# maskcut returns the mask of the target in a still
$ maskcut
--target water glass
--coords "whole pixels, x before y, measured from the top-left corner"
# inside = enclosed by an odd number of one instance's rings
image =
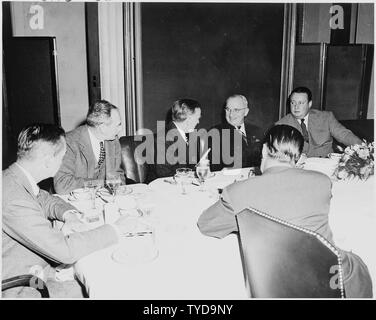
[[[176,182],[181,185],[182,190],[181,194],[186,195],[187,193],[185,187],[185,185],[189,184],[191,182],[193,173],[192,169],[186,168],[180,168],[176,170],[176,173],[174,177]]]
[[[122,184],[122,180],[121,179],[120,174],[115,174],[107,174],[106,179],[106,184],[108,188],[109,188],[112,195],[112,201],[116,200],[115,199],[116,194],[117,190],[120,186]]]
[[[200,162],[196,167],[196,172],[200,185],[200,191],[204,191],[204,186],[205,180],[209,177],[210,173],[210,168],[208,163],[204,162]]]

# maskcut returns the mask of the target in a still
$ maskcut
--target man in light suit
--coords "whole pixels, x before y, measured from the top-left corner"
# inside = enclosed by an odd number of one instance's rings
[[[60,166],[66,150],[65,134],[63,130],[53,125],[44,125],[36,124],[23,129],[18,138],[18,144],[17,161],[3,172],[2,205],[2,278],[6,279],[11,277],[30,273],[38,276],[46,280],[51,297],[80,297],[80,288],[76,282],[72,285],[71,281],[58,283],[48,276],[48,270],[59,264],[72,264],[82,257],[96,251],[117,243],[122,232],[126,232],[131,227],[123,217],[111,225],[106,224],[90,231],[74,232],[82,229],[83,225],[78,213],[73,206],[41,189],[37,185],[40,181],[55,175]],[[34,294],[35,290],[28,288],[14,288],[3,292],[5,297],[28,297]],[[52,220],[57,220],[65,222],[63,230],[58,230],[52,227]],[[63,231],[72,232],[69,236],[64,235]]]
[[[147,181],[150,182],[157,178],[173,176],[178,168],[184,167],[193,169],[198,160],[198,156],[200,151],[200,145],[197,139],[194,144],[190,138],[190,135],[198,124],[201,117],[201,106],[199,102],[191,99],[179,99],[173,103],[171,110],[172,120],[163,130],[157,133],[154,145],[154,163],[148,165]],[[195,149],[190,153],[190,151],[193,147]]]
[[[263,135],[262,130],[258,127],[245,121],[245,119],[249,112],[248,101],[243,95],[236,94],[227,98],[225,105],[225,121],[213,127],[211,130],[218,130],[219,134],[219,150],[216,150],[215,143],[209,143],[212,150],[209,156],[211,161],[211,169],[214,171],[218,171],[225,167],[236,167],[235,161],[226,164],[224,152],[230,152],[229,158],[241,157],[240,161],[241,167],[257,167],[260,165],[261,157],[261,148]],[[224,134],[226,130],[230,131],[228,135]],[[219,160],[215,158],[218,154],[220,155]],[[241,144],[237,142],[241,140]]]
[[[67,145],[67,151],[64,157],[62,165],[54,178],[54,187],[56,192],[60,194],[66,194],[75,189],[84,187],[85,181],[92,180],[104,181],[107,174],[119,174],[123,182],[127,180],[121,167],[121,147],[117,137],[121,129],[121,120],[119,110],[113,105],[107,101],[103,100],[96,102],[90,106],[85,124],[68,133],[66,137]]]
[[[203,212],[198,221],[198,227],[203,234],[214,237],[222,238],[233,232],[238,232],[235,215],[249,207],[256,209],[283,220],[316,232],[326,238],[329,242],[333,243],[333,238],[328,219],[330,204],[332,183],[329,177],[319,172],[294,168],[296,163],[302,154],[304,139],[298,130],[288,125],[277,125],[269,130],[266,135],[262,151],[261,176],[252,177],[247,180],[234,183],[224,189],[220,200]],[[344,273],[346,297],[372,297],[372,282],[367,268],[359,257],[354,254],[341,250]]]
[[[346,146],[363,143],[360,139],[338,122],[332,112],[328,111],[320,111],[315,109],[311,109],[312,103],[312,93],[307,87],[298,87],[293,90],[289,97],[289,101],[291,113],[279,120],[276,124],[284,124],[292,126],[299,130],[305,139],[303,152],[309,157],[327,157],[329,153],[333,152],[333,138]]]

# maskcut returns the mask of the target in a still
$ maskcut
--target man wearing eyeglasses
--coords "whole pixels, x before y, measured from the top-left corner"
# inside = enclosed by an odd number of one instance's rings
[[[296,87],[291,93],[289,97],[289,101],[291,113],[282,118],[275,124],[284,124],[292,126],[299,130],[305,139],[303,153],[310,157],[327,157],[329,153],[333,153],[333,138],[346,146],[363,143],[360,139],[349,130],[339,123],[331,111],[320,111],[315,109],[311,109],[312,105],[312,93],[307,87]]]
[[[218,171],[225,167],[236,167],[236,161],[230,163],[226,163],[229,157],[223,154],[229,151],[232,157],[237,157],[241,156],[241,167],[257,167],[260,165],[261,157],[261,142],[263,134],[260,128],[245,121],[245,119],[249,111],[247,99],[242,95],[236,94],[227,98],[224,109],[225,113],[225,121],[213,127],[212,130],[215,129],[219,130],[220,142],[220,155],[221,155],[219,163],[211,156],[211,167],[213,171]],[[211,155],[216,154],[214,149],[212,150]],[[225,130],[229,131],[229,134],[226,134]],[[236,142],[241,141],[241,143]]]

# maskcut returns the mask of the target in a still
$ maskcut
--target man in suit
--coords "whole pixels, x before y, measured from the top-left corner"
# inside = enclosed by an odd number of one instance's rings
[[[82,230],[83,224],[75,208],[58,197],[51,195],[38,187],[37,183],[47,178],[54,176],[60,166],[66,150],[65,133],[62,129],[53,125],[42,125],[36,124],[23,129],[18,138],[18,144],[17,161],[7,169],[3,171],[2,208],[2,278],[6,279],[11,277],[30,273],[38,276],[46,281],[51,297],[82,297],[81,290],[78,283],[69,281],[65,282],[56,282],[48,271],[59,264],[72,264],[82,257],[96,251],[117,243],[121,232],[125,232],[133,226],[127,225],[126,218],[121,218],[111,225],[106,224],[90,231],[74,232],[78,230]],[[5,297],[28,297],[36,292],[30,288],[14,288],[3,292]],[[64,221],[63,230],[58,230],[52,227],[52,220]],[[63,231],[73,232],[68,236],[64,235]]]
[[[190,138],[201,117],[201,105],[197,101],[190,99],[181,99],[174,102],[171,111],[172,120],[164,129],[158,130],[154,145],[154,163],[148,165],[147,181],[150,182],[157,178],[164,177],[173,176],[178,168],[184,167],[193,169],[197,161],[198,154],[200,147],[196,140]]]
[[[220,200],[203,212],[198,221],[198,227],[203,234],[214,237],[222,238],[233,232],[238,232],[235,215],[248,207],[256,209],[283,220],[316,232],[326,238],[329,242],[333,243],[333,238],[328,219],[330,204],[332,183],[329,177],[319,172],[294,168],[301,155],[304,142],[303,137],[297,129],[287,125],[276,125],[266,133],[265,141],[262,151],[261,176],[252,177],[247,180],[234,183],[224,189]],[[372,297],[372,288],[371,279],[367,268],[359,257],[349,252],[341,251],[343,265],[346,293],[347,297]],[[358,287],[357,281],[353,282],[357,277],[363,280],[358,283],[367,283],[363,288]]]
[[[85,124],[68,133],[66,137],[67,145],[67,151],[64,157],[62,165],[54,178],[54,187],[56,192],[60,194],[66,194],[75,189],[84,187],[85,181],[93,180],[104,181],[107,174],[118,174],[124,183],[127,180],[121,167],[121,147],[117,136],[120,132],[121,128],[121,120],[119,110],[109,102],[101,99],[90,106]]]
[[[309,157],[327,157],[329,153],[333,152],[333,138],[346,146],[363,143],[360,139],[338,122],[332,112],[326,111],[320,111],[315,109],[311,109],[312,105],[312,93],[307,87],[298,87],[293,90],[289,97],[289,101],[291,113],[279,120],[276,124],[284,124],[292,126],[299,130],[302,134],[304,138],[304,147],[303,152]]]
[[[211,148],[210,158],[211,162],[211,170],[218,171],[225,167],[257,167],[260,165],[261,151],[261,142],[263,135],[262,130],[258,127],[244,121],[249,111],[247,99],[242,95],[235,94],[227,98],[225,105],[225,121],[213,127],[211,131],[216,129],[219,133],[219,145],[210,140],[209,145]],[[235,157],[241,157],[239,160]],[[224,154],[229,152],[231,154]]]

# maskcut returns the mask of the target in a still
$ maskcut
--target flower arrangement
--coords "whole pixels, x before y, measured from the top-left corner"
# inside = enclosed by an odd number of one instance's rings
[[[350,179],[357,178],[361,180],[367,180],[369,176],[374,175],[374,142],[370,143],[364,141],[363,143],[347,147],[339,161],[338,165],[334,173],[338,180],[345,180]]]

